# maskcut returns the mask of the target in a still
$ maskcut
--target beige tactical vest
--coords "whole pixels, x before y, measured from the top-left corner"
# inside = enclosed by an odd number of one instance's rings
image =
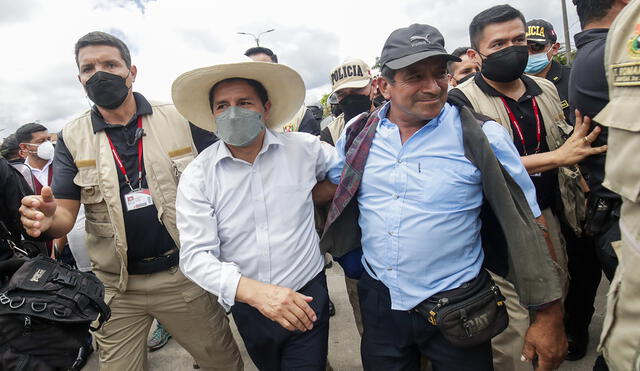
[[[91,113],[87,112],[64,127],[63,132],[64,141],[78,169],[78,173],[73,180],[81,189],[81,203],[85,205],[86,221],[86,244],[91,261],[93,270],[105,285],[117,288],[121,292],[126,291],[128,279],[127,264],[127,243],[117,170],[105,131],[94,133],[91,121]],[[176,223],[175,201],[179,176],[197,153],[192,139],[188,121],[181,116],[171,104],[150,102],[153,114],[143,116],[142,124],[145,134],[143,138],[144,162],[147,181],[153,201],[158,210],[158,219],[167,229],[177,246],[179,246],[179,238]]]
[[[337,143],[337,142],[345,127],[346,122],[345,121],[344,117],[344,113],[342,113],[327,126],[331,135],[334,144]]]
[[[551,82],[543,78],[533,76],[529,76],[542,89],[542,93],[536,98],[544,123],[547,135],[546,140],[550,151],[557,149],[565,142],[563,135],[569,135],[573,129],[565,120],[557,90]],[[580,187],[581,175],[577,167],[559,167],[558,172],[559,186],[566,220],[577,234],[581,234],[581,226],[584,219],[586,206],[584,193]],[[501,98],[487,95],[477,86],[474,79],[470,79],[457,86],[465,95],[472,105],[474,110],[487,116],[499,123],[508,130],[513,139],[513,133],[508,115]]]

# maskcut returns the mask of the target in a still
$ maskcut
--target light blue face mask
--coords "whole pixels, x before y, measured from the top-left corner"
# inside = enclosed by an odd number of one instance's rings
[[[262,115],[252,110],[246,109],[236,106],[231,106],[215,117],[216,124],[217,128],[215,134],[225,143],[233,146],[244,147],[250,144],[265,128],[265,126],[262,120]]]
[[[548,54],[551,49],[545,53],[541,53],[537,54],[529,55],[527,65],[525,69],[525,73],[530,74],[534,74],[538,73],[544,69],[551,62],[548,58]]]

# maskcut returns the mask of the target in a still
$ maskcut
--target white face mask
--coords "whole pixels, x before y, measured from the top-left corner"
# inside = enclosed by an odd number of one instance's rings
[[[37,152],[37,156],[44,160],[48,160],[47,161],[52,159],[54,155],[54,147],[51,141],[45,141],[38,146]]]
[[[51,141],[46,141],[44,142],[39,144],[29,143],[24,143],[24,144],[33,146],[37,146],[37,151],[33,152],[34,151],[27,151],[30,153],[34,154],[41,159],[45,160],[47,161],[52,159],[54,155],[54,147]]]

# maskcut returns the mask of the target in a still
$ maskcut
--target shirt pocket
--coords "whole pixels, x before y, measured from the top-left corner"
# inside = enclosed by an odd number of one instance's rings
[[[479,172],[477,168],[471,164],[463,161],[443,158],[430,158],[419,163],[419,179],[422,183],[422,200],[425,210],[430,211],[456,211],[467,209],[470,203],[470,199],[475,191],[480,191],[479,178]]]
[[[97,222],[90,219],[87,211],[85,222],[86,238],[86,248],[91,260],[92,269],[105,272],[116,274],[120,273],[121,262],[120,257],[114,246],[114,234],[115,236],[114,226],[109,222]]]
[[[640,160],[640,124],[640,120],[631,120],[627,121],[613,122],[609,124],[608,137],[608,147],[606,155],[606,173],[603,185],[622,196],[634,202],[640,202],[640,166],[637,165]]]

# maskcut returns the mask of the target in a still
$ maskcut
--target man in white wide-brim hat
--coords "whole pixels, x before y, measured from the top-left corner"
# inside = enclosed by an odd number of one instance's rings
[[[327,290],[323,259],[314,227],[312,190],[316,183],[325,179],[328,169],[339,160],[332,146],[321,143],[317,137],[303,133],[281,133],[275,132],[296,113],[304,100],[305,86],[298,73],[284,65],[259,62],[243,62],[196,69],[178,77],[171,88],[177,110],[197,126],[216,133],[220,140],[201,153],[186,169],[181,177],[176,204],[177,222],[181,240],[180,267],[185,275],[208,291],[217,295],[220,304],[231,312],[250,355],[257,367],[262,370],[298,369],[309,370],[324,370],[326,363],[329,319]]]

